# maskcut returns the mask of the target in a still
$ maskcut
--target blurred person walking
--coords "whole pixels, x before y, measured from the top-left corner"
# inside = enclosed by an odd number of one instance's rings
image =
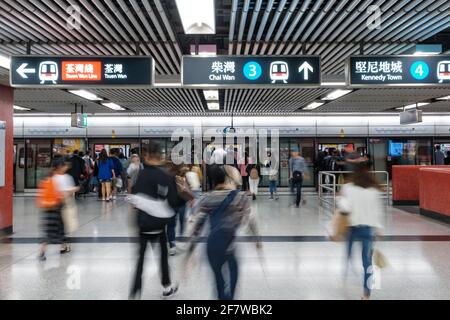
[[[112,149],[110,152],[110,158],[113,162],[114,174],[111,185],[112,187],[112,200],[116,200],[118,194],[123,186],[123,182],[121,177],[123,169],[122,164],[119,159],[118,156],[118,149]]]
[[[256,200],[256,197],[258,193],[258,188],[260,180],[260,169],[259,165],[255,164],[250,164],[247,166],[247,170],[249,177],[249,187],[251,195],[253,200]]]
[[[122,151],[118,156],[118,158],[121,164],[122,169],[121,174],[122,186],[120,191],[127,191],[128,189],[128,179],[127,170],[128,166],[130,163]]]
[[[98,179],[101,185],[102,201],[106,201],[108,202],[112,199],[111,194],[111,185],[113,178],[115,178],[114,164],[112,159],[109,158],[105,149],[102,149],[100,153],[99,158],[97,163],[98,167]]]
[[[304,178],[305,177],[306,167],[304,158],[300,156],[299,147],[294,147],[291,151],[291,157],[289,160],[289,168],[291,184],[291,192],[295,194],[295,204],[296,208],[300,208],[299,207],[301,200],[301,191]]]
[[[189,187],[189,188],[192,192],[194,198],[190,201],[189,202],[189,210],[188,218],[190,222],[192,222],[193,216],[193,208],[195,207],[196,203],[200,197],[202,192],[201,186],[201,182],[199,174],[200,171],[198,167],[194,165],[190,165],[190,169],[185,175],[186,181]]]
[[[380,187],[373,175],[369,172],[366,163],[354,164],[354,172],[351,176],[350,181],[343,186],[337,203],[339,208],[344,214],[348,214],[349,225],[347,251],[347,262],[351,257],[353,245],[356,240],[362,242],[362,263],[364,271],[363,294],[363,299],[370,299],[372,283],[369,283],[373,273],[372,264],[373,245],[375,234],[379,234],[382,227],[383,207],[380,198]]]
[[[65,198],[72,197],[75,192],[79,189],[74,183],[72,176],[66,173],[70,168],[70,163],[66,162],[62,156],[58,155],[52,159],[52,169],[49,177],[40,182],[38,193],[36,200],[37,207],[41,208],[44,212],[42,224],[44,228],[44,237],[39,250],[38,259],[42,261],[46,260],[45,252],[48,244],[57,244],[61,245],[60,254],[64,254],[70,252],[71,248],[66,239],[62,210],[66,204]]]
[[[132,189],[132,194],[130,202],[137,208],[137,225],[139,229],[139,254],[133,283],[130,295],[130,299],[140,298],[142,289],[142,275],[144,267],[145,254],[148,242],[151,242],[153,246],[158,242],[160,249],[160,260],[161,282],[163,289],[162,297],[167,298],[172,296],[178,291],[178,285],[172,286],[168,260],[168,242],[166,229],[169,222],[174,216],[178,201],[177,189],[174,180],[161,166],[161,157],[159,144],[151,140],[148,144],[144,145],[142,149],[144,162],[144,168],[139,174],[136,182]]]
[[[177,193],[175,210],[176,214],[169,222],[167,229],[168,239],[170,248],[168,253],[172,256],[177,253],[176,232],[177,221],[178,219],[179,231],[180,236],[184,235],[185,225],[185,215],[188,202],[194,200],[194,195],[190,189],[185,177],[186,173],[189,169],[183,165],[179,165],[169,164],[169,173],[173,178],[177,189]]]
[[[242,191],[248,191],[249,189],[249,175],[247,171],[247,165],[249,164],[248,153],[245,153],[244,160],[244,162],[240,164],[239,163],[239,168],[242,180]]]
[[[189,265],[190,259],[195,248],[202,230],[207,220],[209,220],[210,229],[207,239],[207,257],[214,274],[218,299],[223,300],[230,300],[234,299],[239,273],[238,262],[236,258],[234,241],[237,229],[248,222],[249,229],[253,235],[258,236],[256,222],[250,214],[251,210],[250,201],[244,192],[239,192],[238,188],[242,182],[237,182],[240,178],[239,171],[231,166],[225,165],[212,165],[210,171],[215,187],[214,191],[203,196],[200,200],[198,206],[198,217],[194,226],[192,237],[184,263],[186,267]],[[259,236],[256,245],[258,249],[262,248]],[[228,275],[224,274],[225,264],[228,268]]]
[[[139,155],[135,154],[133,154],[130,158],[130,162],[126,170],[127,174],[127,178],[128,182],[127,183],[128,193],[131,194],[132,187],[136,184],[137,179],[140,172],[144,167],[140,160],[140,159]]]

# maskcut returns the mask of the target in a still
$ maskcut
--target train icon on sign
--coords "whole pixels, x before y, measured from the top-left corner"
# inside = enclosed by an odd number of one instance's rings
[[[270,68],[270,78],[274,84],[277,81],[283,81],[283,83],[287,83],[287,81],[289,78],[289,70],[288,65],[286,62],[282,61],[275,61],[271,63]]]
[[[450,61],[441,61],[438,63],[437,70],[437,75],[439,82],[440,83],[441,83],[445,80],[450,80]]]
[[[56,62],[52,61],[47,61],[40,63],[39,70],[39,78],[41,82],[41,84],[45,84],[45,82],[50,81],[54,84],[56,84],[59,75],[58,70],[58,66]]]

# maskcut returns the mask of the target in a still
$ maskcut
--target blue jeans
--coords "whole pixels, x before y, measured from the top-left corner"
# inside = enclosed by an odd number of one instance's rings
[[[368,296],[370,296],[371,290],[371,276],[373,273],[372,267],[371,269],[372,263],[373,243],[374,235],[373,228],[369,226],[365,225],[359,225],[350,227],[348,238],[347,257],[349,260],[351,257],[353,242],[358,241],[362,241],[362,262],[364,270],[364,281],[363,285],[364,289],[364,293]]]
[[[277,181],[269,181],[269,190],[271,194],[272,195],[277,192]]]
[[[180,229],[180,235],[183,235],[184,232],[185,218],[186,205],[176,208],[175,211],[176,213],[174,217],[172,217],[168,224],[167,229],[167,234],[170,247],[171,248],[175,247],[176,233],[176,222],[177,218],[179,219]]]
[[[226,234],[222,234],[214,236],[210,235],[207,242],[207,252],[208,260],[215,276],[216,287],[219,300],[233,300],[234,298],[236,285],[238,280],[238,264],[233,250],[228,250],[233,238]],[[223,270],[222,270],[225,263],[228,267],[229,277],[224,277]],[[228,278],[228,283],[226,283],[226,278]]]

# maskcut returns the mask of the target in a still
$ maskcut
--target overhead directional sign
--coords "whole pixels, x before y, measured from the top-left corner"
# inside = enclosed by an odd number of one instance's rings
[[[450,55],[430,55],[426,56],[408,55],[400,55],[398,56],[353,56],[349,58],[346,71],[347,83],[352,86],[383,86],[434,85],[438,85],[450,86]]]
[[[58,87],[63,88],[86,87],[119,87],[130,88],[154,85],[154,62],[152,58],[147,56],[127,57],[113,56],[115,57],[95,56],[12,56],[11,61],[10,76],[11,86],[16,87]]]
[[[183,56],[182,67],[182,82],[183,86],[199,87],[316,87],[320,86],[321,80],[320,56],[215,56],[211,57],[193,56]]]

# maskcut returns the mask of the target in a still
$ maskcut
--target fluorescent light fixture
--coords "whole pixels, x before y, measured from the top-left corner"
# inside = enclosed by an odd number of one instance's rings
[[[346,82],[335,82],[329,81],[331,82],[323,82],[322,81],[321,86],[346,86]]]
[[[215,34],[215,15],[214,0],[176,0],[176,4],[178,9],[184,30],[186,34]]]
[[[126,109],[115,103],[110,102],[106,103],[103,103],[101,104],[113,110],[120,111],[126,110]]]
[[[73,94],[81,97],[88,100],[93,101],[99,101],[103,100],[103,99],[92,93],[88,91],[84,90],[69,90],[69,92]]]
[[[10,68],[11,59],[8,57],[1,55],[0,56],[0,67],[4,68],[9,70]]]
[[[211,110],[220,110],[220,106],[219,102],[208,102],[207,105],[208,109]]]
[[[436,100],[450,100],[450,95],[442,97],[439,98],[436,98]]]
[[[442,44],[416,44],[415,49],[415,51],[413,55],[434,55],[442,53]]]
[[[31,109],[29,108],[19,106],[15,105],[13,105],[13,109],[15,110],[22,111],[31,111]]]
[[[424,106],[430,104],[428,103],[422,102],[424,103],[420,103],[407,105],[403,107],[395,108],[398,110],[407,110],[412,109],[417,107],[415,106],[419,107]]]
[[[427,52],[417,51],[412,54],[416,56],[427,55],[437,55],[441,53],[439,52]]]
[[[335,90],[330,93],[320,100],[334,100],[339,98],[352,92],[352,90],[338,89],[336,90]]]
[[[160,88],[169,87],[180,87],[183,85],[180,83],[166,83],[160,82],[162,83],[154,83],[154,87],[162,87]]]
[[[218,101],[219,99],[219,91],[217,90],[205,90],[203,91],[205,98],[205,100],[210,101]]]
[[[325,104],[324,102],[313,102],[307,105],[307,106],[302,109],[304,110],[312,110],[316,109],[321,106]]]

